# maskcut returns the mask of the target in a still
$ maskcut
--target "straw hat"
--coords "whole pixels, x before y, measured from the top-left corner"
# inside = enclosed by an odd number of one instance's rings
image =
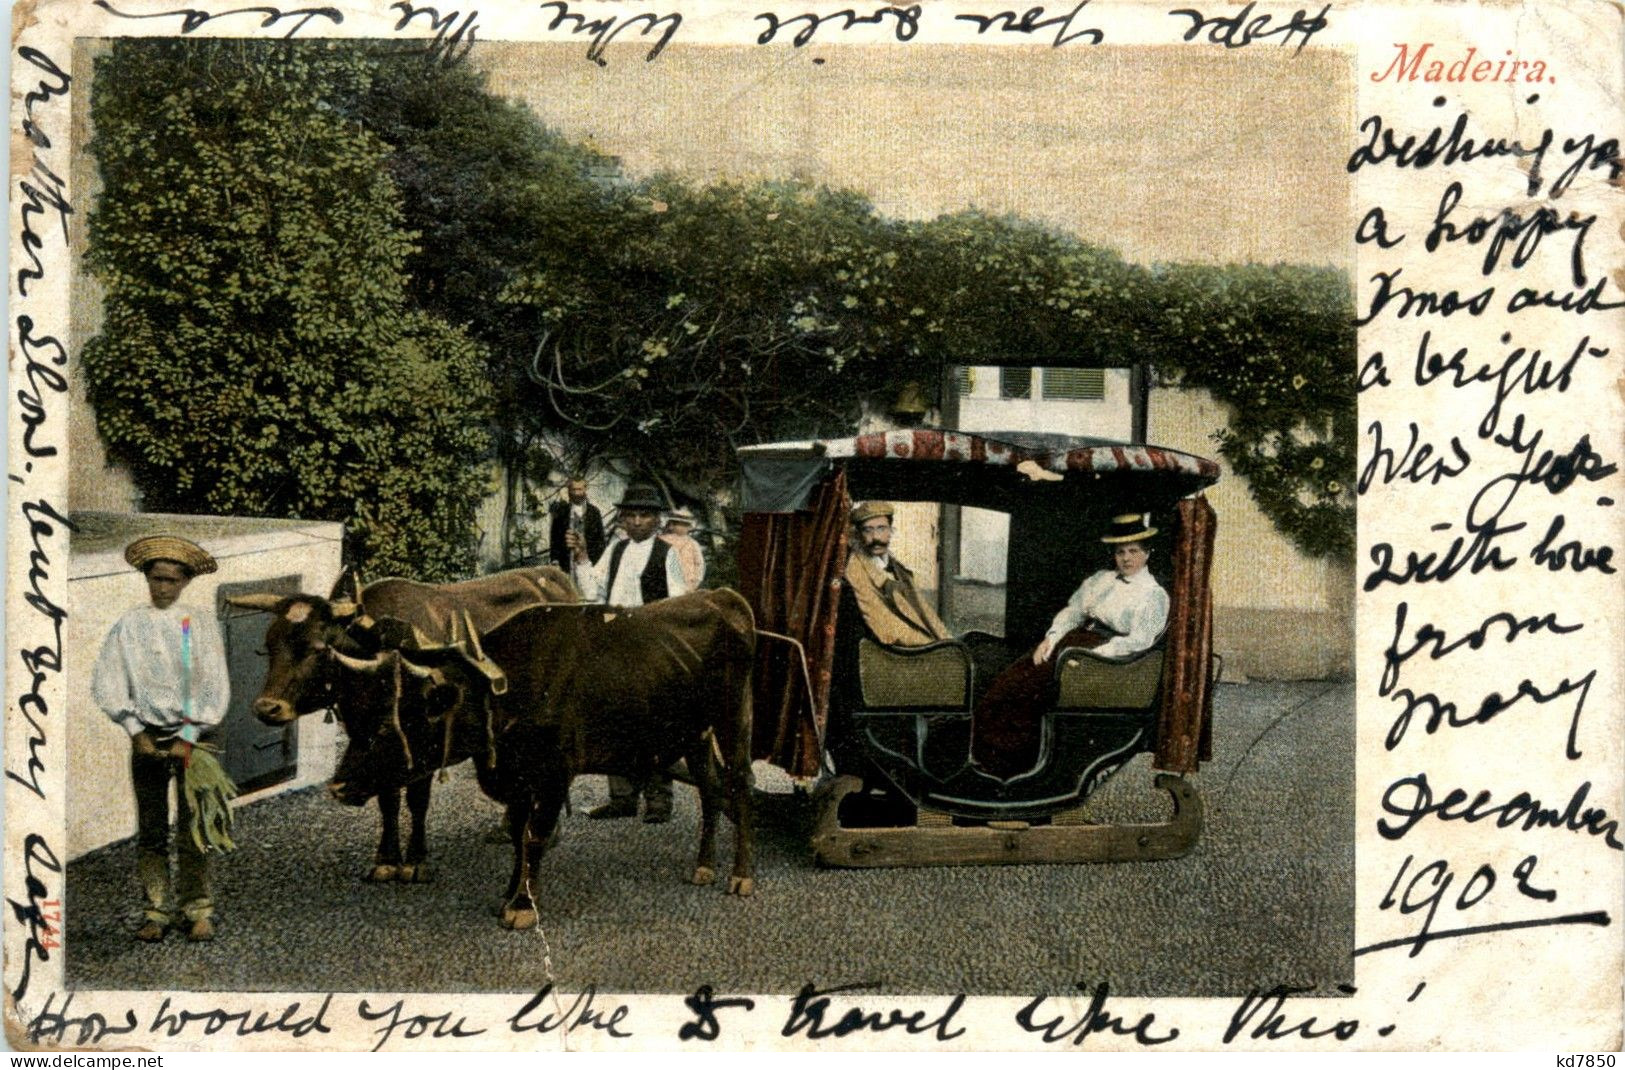
[[[667,514],[667,522],[682,524],[692,527],[697,523],[693,512],[688,507],[678,507]]]
[[[877,500],[861,502],[851,510],[850,521],[853,526],[860,526],[872,519],[879,517],[891,518],[895,512],[895,508],[891,502]]]
[[[1100,538],[1103,543],[1127,543],[1149,539],[1157,534],[1158,529],[1149,525],[1149,514],[1126,514],[1112,517],[1112,527]]]
[[[165,534],[145,537],[135,540],[127,546],[124,553],[125,559],[132,567],[143,571],[154,562],[162,560],[173,561],[190,570],[194,576],[216,572],[218,566],[214,558],[195,543],[180,537]]]

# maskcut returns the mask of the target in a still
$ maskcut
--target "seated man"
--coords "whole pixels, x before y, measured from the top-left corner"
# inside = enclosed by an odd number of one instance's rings
[[[858,504],[851,512],[854,547],[845,571],[845,579],[855,597],[865,623],[875,639],[886,645],[921,646],[951,638],[951,634],[934,609],[921,597],[914,584],[913,573],[889,553],[894,505],[883,501],[870,501]]]

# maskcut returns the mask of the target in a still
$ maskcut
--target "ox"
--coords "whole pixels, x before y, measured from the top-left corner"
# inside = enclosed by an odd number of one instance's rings
[[[691,881],[702,885],[714,881],[717,820],[725,801],[735,830],[734,863],[727,892],[746,896],[753,892],[751,781],[751,670],[756,636],[750,605],[733,590],[699,592],[630,609],[590,605],[551,605],[522,610],[478,639],[486,657],[504,667],[507,687],[500,694],[460,651],[385,651],[370,663],[369,670],[392,690],[396,680],[421,679],[438,697],[433,701],[402,703],[396,712],[368,705],[369,723],[356,725],[341,773],[348,788],[362,795],[397,783],[423,752],[490,744],[494,760],[476,765],[482,791],[505,805],[515,859],[501,914],[503,927],[526,930],[538,922],[534,888],[542,855],[556,838],[559,815],[574,775],[611,772],[641,778],[684,758],[701,794],[701,840]],[[454,700],[445,696],[441,681],[458,692]]]
[[[373,712],[442,701],[455,695],[423,676],[416,676],[398,693],[364,670],[386,649],[469,643],[477,632],[523,608],[549,602],[579,602],[579,594],[562,570],[547,567],[509,571],[459,583],[433,585],[395,578],[377,581],[358,591],[353,601],[307,595],[250,595],[229,599],[233,605],[273,613],[265,644],[270,660],[265,685],[253,706],[257,718],[270,725],[288,724],[300,715],[324,708],[336,710],[354,746],[359,724],[371,724]],[[361,805],[376,796],[382,821],[381,839],[367,881],[427,881],[425,822],[434,769],[488,752],[460,739],[456,746],[423,752],[424,761],[403,770],[398,780],[363,795],[344,787],[343,760],[329,793],[347,805]],[[404,786],[411,826],[404,858],[399,841],[399,804]],[[469,664],[500,688],[501,671],[475,653]]]

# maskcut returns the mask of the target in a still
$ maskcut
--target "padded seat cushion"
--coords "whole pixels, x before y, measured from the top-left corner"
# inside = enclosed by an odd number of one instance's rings
[[[1151,707],[1156,701],[1160,683],[1164,652],[1160,647],[1144,652],[1128,662],[1115,662],[1096,657],[1083,648],[1068,648],[1059,654],[1057,671],[1059,690],[1057,707],[1061,709],[1143,709]]]
[[[963,645],[953,641],[944,641],[926,648],[911,649],[906,653],[866,638],[860,641],[858,662],[861,693],[864,706],[871,709],[925,708],[946,709],[968,709],[970,656]]]

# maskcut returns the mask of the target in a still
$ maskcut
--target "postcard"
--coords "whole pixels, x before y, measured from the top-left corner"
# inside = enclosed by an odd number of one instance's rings
[[[6,1038],[18,1051],[908,1051],[1535,1050],[1610,1060],[1622,1044],[1625,768],[1621,566],[1625,230],[1622,24],[1608,3],[977,3],[265,3],[37,0],[13,13],[4,965]]]

